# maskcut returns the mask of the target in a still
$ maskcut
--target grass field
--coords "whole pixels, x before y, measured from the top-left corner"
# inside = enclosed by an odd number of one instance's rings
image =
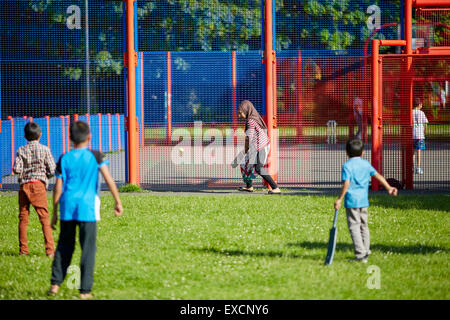
[[[367,265],[347,262],[353,255],[351,239],[346,225],[345,212],[341,210],[338,225],[338,244],[333,264],[327,267],[323,266],[327,248],[328,234],[332,223],[334,195],[293,195],[269,196],[262,193],[249,195],[231,195],[121,194],[125,211],[120,219],[113,216],[113,198],[109,195],[102,196],[102,219],[98,226],[98,246],[93,293],[97,299],[196,299],[204,300],[265,299],[301,300],[306,299],[450,299],[450,260],[450,194],[402,194],[395,198],[382,193],[371,193],[370,222],[372,254]],[[78,299],[78,290],[68,288],[70,277],[63,285],[59,295],[51,298],[46,297],[51,271],[51,260],[45,256],[41,228],[36,214],[33,210],[28,229],[30,256],[19,258],[17,228],[18,221],[17,196],[0,195],[0,299]],[[80,249],[78,244],[72,265],[79,264]],[[379,290],[370,286],[376,275],[379,281]]]

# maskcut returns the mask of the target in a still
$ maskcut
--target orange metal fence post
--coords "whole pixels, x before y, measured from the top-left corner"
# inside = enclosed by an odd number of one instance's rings
[[[11,155],[12,161],[11,169],[12,168],[14,167],[15,155],[15,132],[14,123],[14,119],[12,116],[8,116],[7,119],[8,120],[11,122],[11,151],[12,157]]]
[[[237,94],[236,90],[237,86],[236,61],[236,51],[232,51],[232,128],[234,140],[234,145],[237,145],[237,137],[236,133],[237,127]]]
[[[140,129],[141,127],[141,133],[140,138],[141,136],[140,145],[143,146],[144,144],[145,133],[144,122],[144,59],[143,52],[141,52],[141,124]]]
[[[62,135],[62,153],[64,154],[66,153],[65,138],[65,118],[64,116],[60,116],[61,121]]]
[[[90,125],[90,114],[86,114],[87,123],[90,129],[91,134],[92,133],[92,129]],[[89,141],[89,148],[91,151],[91,138]]]
[[[70,116],[68,115],[66,116],[67,122],[67,150],[69,153],[70,149]]]
[[[378,74],[378,80],[379,82],[378,89],[378,142],[380,147],[378,152],[379,170],[378,172],[382,175],[384,174],[383,167],[384,169],[383,162],[384,146],[383,143],[383,59],[379,57]]]
[[[112,139],[111,130],[111,114],[109,113],[107,114],[108,120],[108,151],[110,152],[114,151],[112,149],[112,144],[111,137]]]
[[[297,52],[297,86],[296,90],[297,96],[297,120],[296,124],[297,130],[297,143],[299,144],[301,143],[303,138],[302,129],[303,125],[302,108],[302,65],[301,52],[299,49]]]
[[[120,123],[120,114],[116,113],[117,123],[118,143],[118,151],[122,150],[121,149],[121,136],[120,131],[121,133],[120,128],[121,130]]]
[[[98,118],[98,129],[99,145],[99,151],[102,152],[102,117],[100,113],[97,114]]]
[[[407,189],[413,189],[413,156],[412,133],[412,103],[413,95],[411,73],[412,57],[408,56],[406,60],[405,72],[406,76],[406,90],[404,99],[405,107],[406,108],[403,113],[405,115],[403,124],[402,125],[402,181],[406,186]],[[412,4],[412,0],[406,0],[404,5],[405,27],[405,38],[406,42],[405,53],[408,55],[412,55],[412,12],[413,8]]]
[[[137,65],[137,54],[135,50],[135,39],[134,16],[134,4],[137,0],[126,0],[126,43],[127,50],[126,54],[127,78],[127,106],[128,128],[128,173],[129,183],[138,185],[139,183],[137,174],[138,172],[138,154],[139,150],[137,133],[138,129],[136,119],[136,78],[135,69]]]
[[[47,145],[50,150],[51,150],[51,146],[50,133],[50,118],[49,116],[45,116],[47,126],[46,130],[47,136]]]
[[[264,13],[265,19],[265,48],[264,52],[265,74],[265,96],[266,110],[268,134],[271,146],[271,148],[268,159],[268,172],[276,182],[277,180],[276,165],[276,141],[274,141],[274,77],[273,73],[274,69],[273,65],[275,62],[275,53],[273,50],[273,11],[272,0],[266,0],[265,3]]]
[[[371,125],[372,129],[371,140],[371,155],[372,165],[379,173],[380,169],[379,156],[380,151],[379,134],[379,67],[379,40],[372,40],[372,54],[371,58],[372,68],[372,77],[371,81],[372,91],[372,118]],[[379,190],[379,183],[377,179],[372,178],[372,190]]]
[[[172,90],[171,69],[171,53],[169,50],[166,54],[166,70],[167,74],[166,76],[167,98],[166,96],[167,104],[167,130],[166,134],[167,144],[171,145],[172,129]]]

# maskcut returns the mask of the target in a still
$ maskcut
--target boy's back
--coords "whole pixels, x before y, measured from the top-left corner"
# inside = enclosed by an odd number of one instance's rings
[[[99,196],[100,188],[100,173],[99,168],[109,162],[104,160],[104,155],[97,151],[92,151],[87,148],[80,149],[74,149],[62,156],[58,162],[56,170],[56,177],[62,179],[63,182],[60,203],[61,220],[66,221],[74,220],[79,221],[93,222],[100,220],[100,200]]]
[[[377,173],[371,164],[366,160],[359,157],[353,157],[344,163],[342,170],[342,181],[351,181],[347,192],[345,196],[345,208],[363,208],[369,206],[368,193],[368,189],[371,177]]]
[[[413,139],[425,139],[425,126],[428,122],[428,120],[425,114],[422,110],[418,109],[413,109],[412,113],[413,121]]]
[[[55,168],[53,157],[50,150],[47,146],[40,144],[39,141],[33,140],[35,141],[30,141],[25,145],[20,147],[17,151],[17,155],[14,166],[14,172],[19,174],[19,184],[21,185],[32,181],[41,180],[47,187],[48,183],[48,177],[52,175]]]

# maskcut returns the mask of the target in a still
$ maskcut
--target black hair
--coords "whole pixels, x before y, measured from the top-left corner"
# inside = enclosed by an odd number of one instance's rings
[[[85,141],[89,137],[90,131],[89,127],[87,123],[82,121],[76,121],[71,124],[70,129],[70,140],[76,145],[81,143]]]
[[[346,146],[346,150],[347,154],[350,158],[355,157],[359,157],[361,156],[363,151],[364,151],[364,144],[362,140],[360,139],[355,138],[347,141]]]
[[[422,104],[422,102],[420,98],[416,97],[414,100],[414,108],[420,106],[418,105]]]
[[[34,122],[29,122],[25,125],[24,129],[25,139],[26,137],[27,141],[32,141],[37,140],[40,138],[41,132],[40,126],[36,123]]]

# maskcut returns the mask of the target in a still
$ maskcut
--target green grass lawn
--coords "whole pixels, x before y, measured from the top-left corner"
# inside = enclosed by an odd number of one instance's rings
[[[98,225],[98,247],[93,292],[97,299],[224,299],[283,299],[287,300],[310,299],[450,299],[449,261],[450,255],[450,194],[409,194],[391,198],[384,193],[371,193],[370,222],[372,253],[368,264],[351,263],[347,261],[353,257],[353,249],[345,218],[345,211],[341,210],[338,225],[338,244],[333,264],[327,267],[323,266],[334,211],[332,207],[335,195],[295,195],[269,196],[262,193],[249,195],[190,195],[121,194],[125,213],[120,219],[113,216],[113,198],[108,195],[102,196],[102,219]],[[19,257],[17,228],[18,220],[17,196],[0,196],[0,299],[78,299],[78,290],[67,287],[73,279],[72,274],[63,284],[59,295],[50,298],[46,297],[51,271],[51,260],[45,256],[41,228],[36,214],[33,209],[28,229],[30,257]],[[372,282],[376,274],[368,272],[375,268],[379,273],[379,289],[370,289],[367,284]],[[79,265],[80,249],[78,243],[72,265]]]

